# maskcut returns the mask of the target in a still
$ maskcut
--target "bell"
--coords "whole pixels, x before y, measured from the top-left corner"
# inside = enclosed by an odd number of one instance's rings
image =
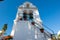
[[[22,20],[22,18],[19,19]]]
[[[34,23],[36,22],[31,22],[32,25],[36,24]]]
[[[40,30],[42,34],[44,31],[44,29],[42,28]]]
[[[27,18],[24,18],[24,20],[27,20]]]
[[[23,16],[24,20],[27,20],[27,16]]]
[[[22,17],[20,16],[19,15],[18,20],[22,20]]]
[[[29,5],[27,2],[26,7],[29,8],[30,4]]]

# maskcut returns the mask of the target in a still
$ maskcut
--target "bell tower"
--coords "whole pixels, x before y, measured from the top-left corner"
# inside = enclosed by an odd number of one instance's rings
[[[44,36],[42,32],[40,32],[39,28],[43,28],[42,25],[42,19],[41,21],[40,17],[37,7],[36,9],[36,5],[35,7],[32,3],[28,2],[23,3],[25,4],[19,6],[16,17],[14,21],[12,32],[11,31],[11,36],[13,36],[13,40],[43,40],[43,37],[44,38],[44,40],[46,40],[46,37],[45,39]],[[38,25],[37,26],[37,24],[38,24]],[[39,25],[41,26],[38,26]]]

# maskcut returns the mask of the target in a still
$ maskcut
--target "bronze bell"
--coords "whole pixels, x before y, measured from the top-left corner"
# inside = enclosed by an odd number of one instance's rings
[[[44,28],[42,28],[40,30],[42,34],[44,32]]]
[[[30,4],[29,5],[27,2],[26,7],[29,8]]]
[[[36,24],[34,23],[36,22],[31,22],[32,25]]]

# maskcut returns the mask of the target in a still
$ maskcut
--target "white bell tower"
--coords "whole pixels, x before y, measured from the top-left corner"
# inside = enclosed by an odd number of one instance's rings
[[[46,40],[48,39],[44,37],[44,33],[41,33],[39,29],[39,28],[43,28],[42,25],[42,21],[41,21],[39,13],[37,7],[36,9],[36,5],[35,7],[32,3],[28,2],[25,2],[23,5],[19,6],[18,11],[16,17],[14,21],[13,28],[11,34],[12,37],[13,35],[13,40]],[[38,25],[37,26],[37,24],[38,24]],[[40,26],[39,27],[39,25],[40,25]]]

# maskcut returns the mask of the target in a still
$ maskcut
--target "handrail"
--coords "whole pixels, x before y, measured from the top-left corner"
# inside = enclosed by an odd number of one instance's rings
[[[45,25],[43,23],[42,26],[43,26],[48,29],[54,34],[54,31]],[[41,24],[40,26],[39,24],[35,22],[35,23],[41,27]]]
[[[50,36],[44,32],[44,35],[47,35],[48,37],[52,37]],[[38,28],[40,31],[40,28],[35,25],[33,25],[37,27],[35,28]],[[49,33],[50,35],[52,34],[50,33]]]
[[[46,26],[47,25],[42,24],[42,26],[43,26],[48,29],[54,34],[54,31]],[[41,24],[40,26],[39,24],[35,22],[35,24],[36,24],[41,27]],[[50,35],[52,34],[45,29]],[[39,30],[40,28],[35,25]],[[45,33],[47,35],[48,35],[49,38],[49,35]]]
[[[54,31],[48,27],[46,25],[42,24],[44,27],[48,29],[54,34]]]
[[[42,26],[43,26],[48,29],[54,34],[54,31],[45,25],[43,23]],[[45,29],[51,36],[50,36],[44,32],[44,34],[51,38],[52,36],[53,38],[52,34]],[[41,27],[41,24],[40,26],[39,24],[35,22],[35,24],[36,24]],[[35,25],[39,30],[40,28]],[[56,37],[55,36],[55,38],[56,38]]]

